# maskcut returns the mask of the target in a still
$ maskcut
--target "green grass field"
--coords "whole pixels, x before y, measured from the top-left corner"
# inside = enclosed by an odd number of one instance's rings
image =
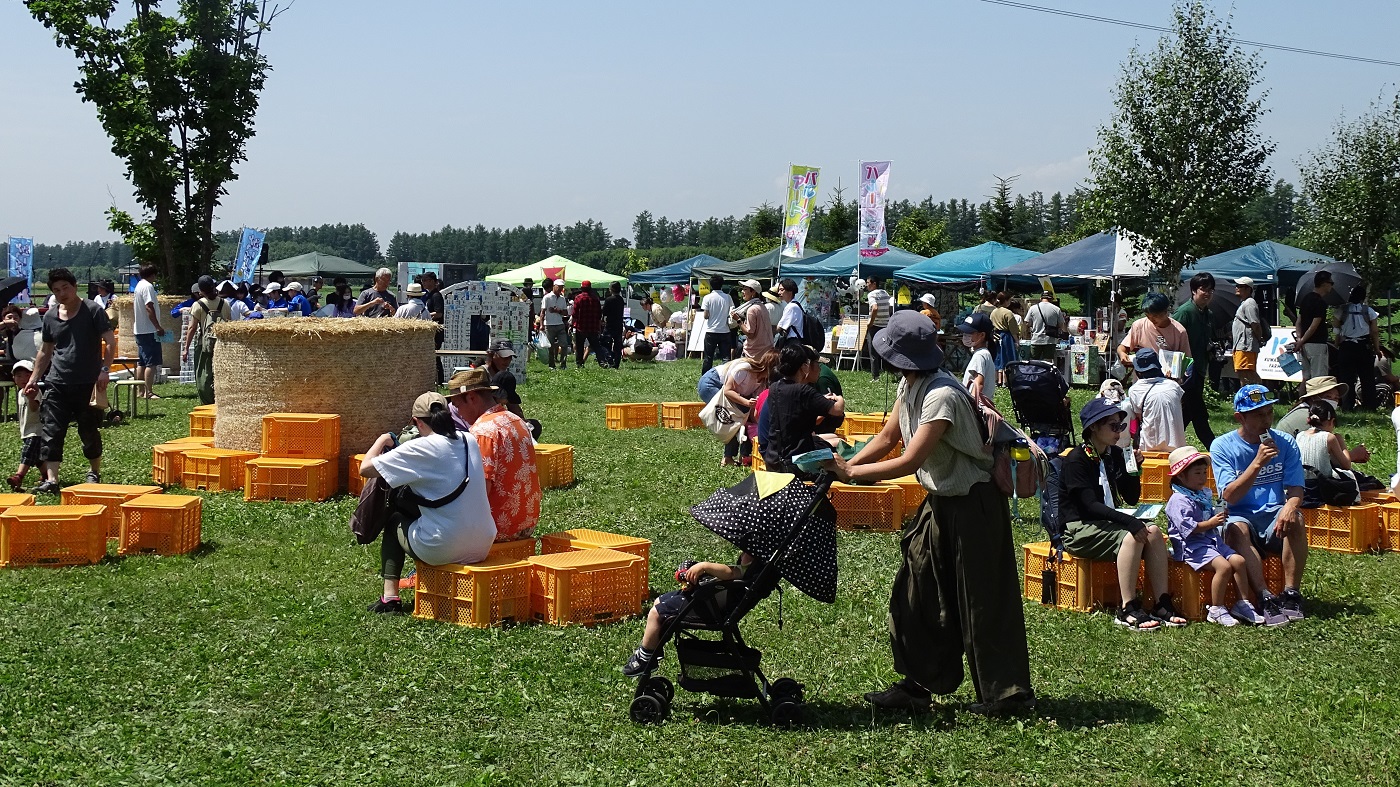
[[[751,613],[744,628],[772,676],[793,676],[807,685],[811,724],[789,732],[765,726],[756,705],[679,692],[668,724],[638,728],[626,718],[632,685],[618,669],[642,632],[640,619],[593,629],[532,626],[479,630],[365,613],[379,588],[377,546],[356,547],[346,523],[354,501],[342,497],[323,504],[246,503],[236,494],[206,495],[202,550],[192,556],[111,558],[92,568],[0,570],[0,784],[191,784],[443,785],[452,784],[1395,784],[1400,775],[1400,556],[1313,554],[1304,587],[1313,617],[1278,630],[1227,630],[1202,624],[1154,634],[1127,633],[1107,617],[1025,605],[1039,715],[1022,721],[989,721],[964,710],[973,693],[966,685],[929,716],[874,712],[860,696],[893,680],[884,616],[899,549],[895,535],[842,533],[840,598],[830,606],[787,592],[782,632],[776,628],[776,598]],[[732,559],[734,552],[690,519],[688,507],[742,474],[719,466],[720,446],[702,431],[605,431],[604,402],[694,400],[698,362],[552,373],[536,365],[523,392],[526,410],[546,423],[545,440],[576,445],[576,486],[546,492],[541,532],[586,526],[652,539],[651,587],[668,591],[674,566],[686,557]],[[149,482],[151,444],[185,434],[193,389],[165,385],[153,417],[106,430],[108,483]],[[1386,478],[1394,468],[1395,440],[1384,415],[1348,419],[1342,430],[1376,450],[1371,473]],[[842,373],[852,411],[882,410],[894,391],[860,373]],[[1018,541],[1042,540],[1034,503],[1022,503]],[[76,435],[70,435],[64,483],[82,480]],[[10,473],[19,449],[11,424],[0,457]],[[662,674],[675,674],[669,648]]]

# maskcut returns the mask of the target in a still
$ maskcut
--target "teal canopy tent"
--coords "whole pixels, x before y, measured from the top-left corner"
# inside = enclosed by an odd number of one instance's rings
[[[831,252],[801,260],[783,261],[780,267],[780,276],[795,278],[846,278],[852,276],[888,278],[895,276],[896,271],[927,261],[925,257],[891,246],[885,253],[878,257],[863,258],[858,255],[862,244],[854,243]]]
[[[1188,279],[1197,272],[1209,272],[1216,277],[1231,280],[1241,277],[1249,277],[1259,284],[1293,284],[1304,273],[1318,265],[1336,262],[1334,258],[1272,241],[1263,242],[1202,258],[1182,271],[1182,279]]]
[[[686,284],[690,282],[693,269],[698,266],[725,265],[725,261],[707,254],[701,254],[672,264],[641,272],[628,275],[629,282],[636,285]]]
[[[894,274],[897,279],[933,284],[948,285],[970,284],[997,271],[1039,256],[1037,252],[1010,246],[996,242],[987,242],[976,246],[947,252],[901,269]]]
[[[378,269],[346,258],[315,252],[309,253],[270,262],[265,266],[264,273],[273,270],[281,271],[287,278],[301,278],[315,276],[327,278],[339,276],[364,278],[373,276]]]
[[[771,279],[776,277],[779,269],[780,248],[775,248],[770,251],[734,262],[720,262],[694,266],[692,276],[696,278],[707,278],[712,275],[720,275],[731,281],[753,278],[758,279]],[[808,259],[822,255],[818,252],[807,250],[802,259]],[[795,258],[783,258],[782,265],[788,265],[795,261]]]

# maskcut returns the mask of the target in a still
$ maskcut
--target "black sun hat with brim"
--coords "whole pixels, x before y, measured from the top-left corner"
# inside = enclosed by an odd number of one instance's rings
[[[937,344],[937,334],[931,320],[919,312],[911,310],[903,310],[895,313],[884,328],[877,333],[873,342],[874,349],[883,359],[896,368],[929,373],[938,369],[943,365],[944,354]]]

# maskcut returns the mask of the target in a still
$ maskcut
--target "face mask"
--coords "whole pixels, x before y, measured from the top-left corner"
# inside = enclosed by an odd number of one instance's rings
[[[963,346],[970,348],[974,346],[974,342],[973,337],[969,334],[962,334],[961,339]]]

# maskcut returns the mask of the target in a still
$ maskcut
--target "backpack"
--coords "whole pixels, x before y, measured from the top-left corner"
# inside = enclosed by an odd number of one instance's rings
[[[202,298],[196,303],[205,310],[196,337],[202,352],[206,354],[212,354],[216,345],[216,338],[213,334],[213,327],[222,320],[222,314],[224,302],[222,298],[216,296],[214,300],[214,307],[211,311],[207,299]]]
[[[1063,458],[1056,456],[1048,461],[1045,482],[1040,496],[1041,522],[1055,551],[1063,551],[1064,523],[1060,521],[1059,502],[1060,491],[1059,478]]]
[[[826,331],[820,320],[816,317],[808,313],[799,304],[799,309],[802,314],[802,336],[799,340],[819,353],[825,349]]]

